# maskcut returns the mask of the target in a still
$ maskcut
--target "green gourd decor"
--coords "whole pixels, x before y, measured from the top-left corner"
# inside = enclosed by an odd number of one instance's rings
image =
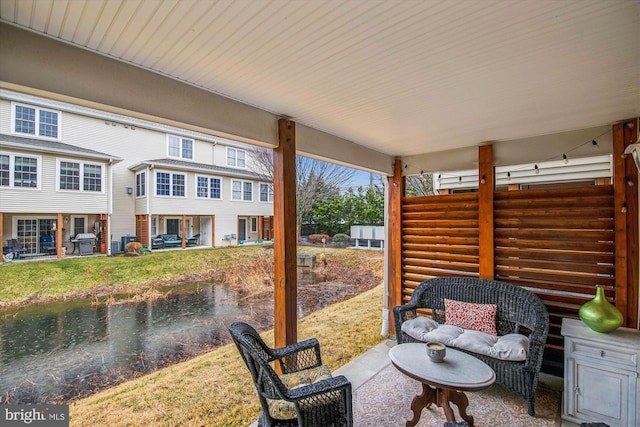
[[[596,285],[596,294],[593,300],[586,303],[581,306],[578,313],[581,320],[591,329],[597,332],[606,333],[611,332],[621,326],[623,322],[623,317],[620,311],[606,299],[603,288]]]

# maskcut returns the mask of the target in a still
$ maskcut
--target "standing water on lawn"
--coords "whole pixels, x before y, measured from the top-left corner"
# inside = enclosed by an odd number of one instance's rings
[[[0,403],[68,403],[142,375],[188,359],[232,341],[227,328],[235,320],[247,321],[260,331],[272,329],[274,296],[268,292],[258,296],[239,293],[220,283],[202,282],[180,286],[173,286],[148,293],[145,300],[112,298],[102,302],[88,299],[49,303],[8,311],[0,311]],[[359,294],[379,284],[380,278],[366,270],[342,269],[333,266],[331,275],[309,271],[298,272],[298,318],[304,317],[315,311]]]
[[[243,320],[261,323],[272,321],[273,299],[270,295],[258,300],[245,301],[239,300],[238,294],[222,285],[213,283],[199,283],[172,289],[168,296],[151,300],[109,304],[86,300],[53,303],[0,313],[0,403],[63,403],[83,397],[141,375],[187,359],[230,341],[227,327],[233,320]],[[256,309],[269,319],[256,319]]]

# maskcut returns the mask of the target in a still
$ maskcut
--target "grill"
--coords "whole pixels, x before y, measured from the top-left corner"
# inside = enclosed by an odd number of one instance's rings
[[[89,255],[93,254],[93,248],[96,238],[95,234],[91,233],[78,233],[71,241],[74,245],[74,253],[76,245],[78,245],[79,251],[79,255]]]

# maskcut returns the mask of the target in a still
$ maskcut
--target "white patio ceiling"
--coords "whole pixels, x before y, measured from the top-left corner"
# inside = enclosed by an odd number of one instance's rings
[[[487,141],[504,141],[607,125],[640,115],[640,2],[633,0],[445,0],[441,1],[311,0],[224,0],[1,0],[0,20],[152,71],[259,108],[391,156],[412,156],[476,146]]]

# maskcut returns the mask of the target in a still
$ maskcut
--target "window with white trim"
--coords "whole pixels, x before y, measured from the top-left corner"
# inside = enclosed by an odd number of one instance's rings
[[[37,107],[19,104],[13,104],[13,119],[12,123],[13,127],[13,133],[55,139],[60,139],[60,123],[61,113],[53,110],[44,109]]]
[[[196,198],[205,198],[221,200],[221,179],[216,177],[196,176]]]
[[[0,186],[8,187],[10,182],[10,159],[9,155],[0,154]]]
[[[58,159],[58,189],[63,190],[93,192],[102,192],[103,188],[102,184],[104,180],[103,173],[103,165],[100,164],[80,162]]]
[[[15,154],[2,153],[0,156],[0,186],[5,187],[34,188],[39,188],[40,176],[40,158]]]
[[[136,197],[142,197],[146,196],[146,171],[143,171],[136,173]]]
[[[227,166],[235,167],[240,168],[246,168],[245,162],[246,154],[245,150],[237,149],[235,148],[227,147]]]
[[[186,197],[186,190],[185,186],[186,178],[185,174],[164,172],[156,172],[156,196]]]
[[[253,182],[249,181],[232,180],[232,200],[251,201],[253,200],[252,196],[253,190]]]
[[[259,186],[259,198],[260,202],[273,202],[273,196],[274,198],[273,191],[273,184],[265,183],[260,183]]]
[[[251,233],[256,233],[258,230],[258,222],[257,217],[251,217]]]
[[[173,135],[167,135],[167,140],[168,144],[167,149],[168,156],[178,158],[193,160],[193,154],[194,140]]]

